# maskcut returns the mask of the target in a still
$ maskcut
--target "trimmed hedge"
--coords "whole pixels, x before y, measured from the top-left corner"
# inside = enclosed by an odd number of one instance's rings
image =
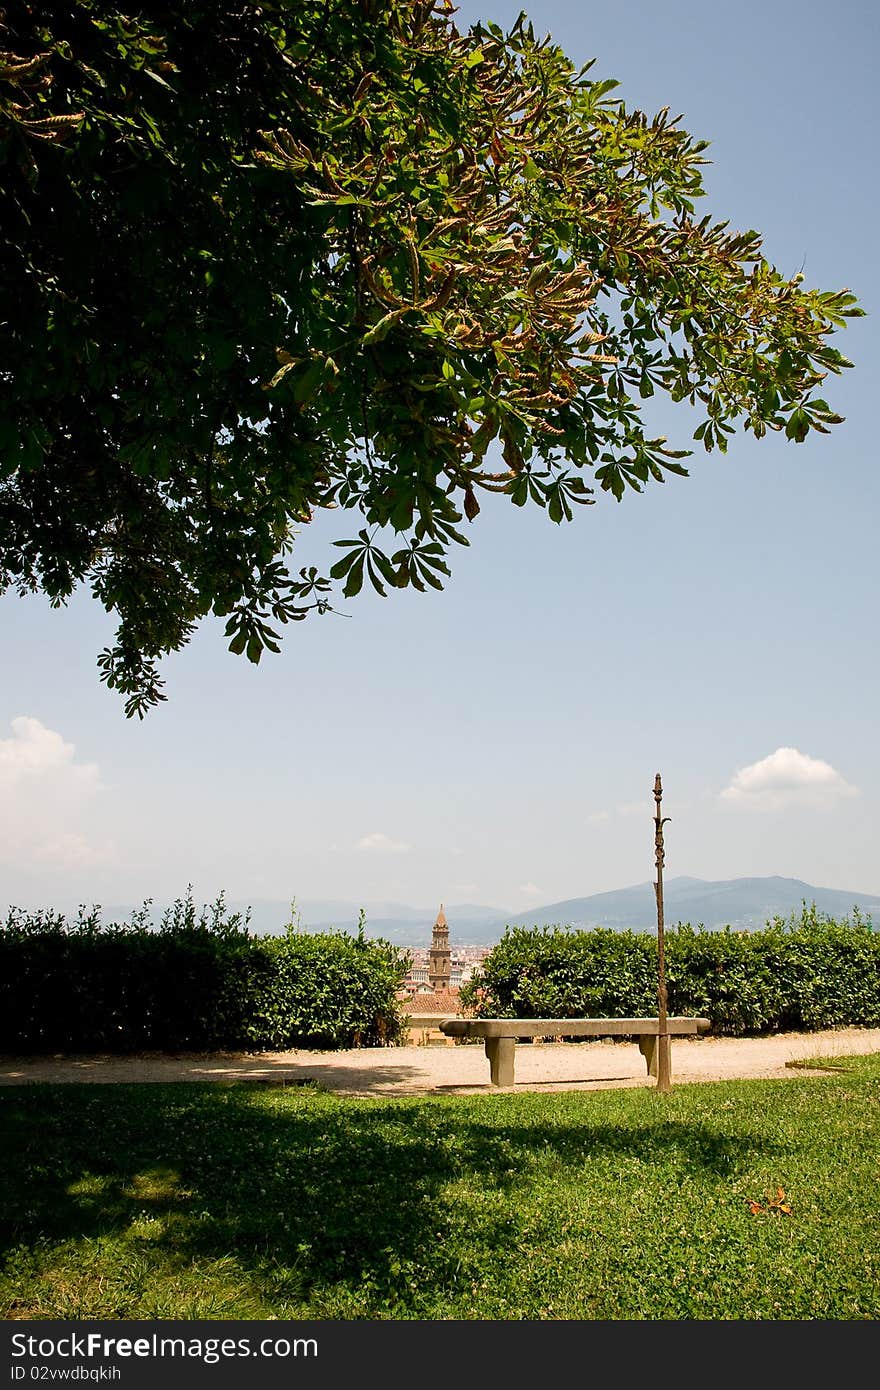
[[[737,1036],[854,1026],[880,1027],[880,934],[856,910],[851,920],[834,921],[805,906],[800,917],[772,919],[762,931],[709,930],[683,923],[666,931],[666,966],[669,1013],[710,1017],[713,1033]],[[601,929],[582,931],[552,926],[530,929],[512,927],[484,961],[481,974],[462,989],[462,1003],[481,1017],[608,1017],[651,1016],[657,1014],[657,948],[654,934]]]
[[[397,1041],[403,1024],[396,996],[408,964],[403,954],[387,942],[336,932],[310,935],[289,927],[283,936],[252,936],[240,915],[226,916],[222,896],[210,911],[196,916],[191,900],[176,903],[157,929],[150,925],[146,908],[129,923],[101,925],[97,910],[72,922],[50,911],[29,915],[13,908],[0,931],[0,1050],[8,1053],[242,1050],[376,1046]]]

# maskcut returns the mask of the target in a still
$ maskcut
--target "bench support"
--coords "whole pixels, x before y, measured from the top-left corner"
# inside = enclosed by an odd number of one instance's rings
[[[666,1073],[671,1079],[671,1048],[669,1034],[662,1037],[654,1035],[641,1035],[638,1040],[639,1050],[645,1058],[648,1075],[656,1080],[658,1076],[661,1047],[665,1051],[667,1059]]]
[[[490,1064],[490,1079],[493,1086],[513,1087],[514,1083],[514,1052],[516,1039],[512,1037],[487,1037],[485,1041],[485,1052]]]

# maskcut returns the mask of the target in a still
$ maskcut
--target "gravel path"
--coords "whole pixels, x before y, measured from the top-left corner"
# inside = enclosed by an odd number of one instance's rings
[[[313,1080],[329,1091],[345,1095],[399,1096],[433,1094],[490,1094],[489,1067],[481,1045],[439,1045],[323,1052],[299,1051],[253,1054],[236,1053],[57,1056],[43,1058],[0,1056],[0,1085],[25,1085],[38,1082],[113,1083],[117,1082],[248,1081],[265,1084],[300,1084]],[[673,1084],[732,1079],[822,1076],[822,1069],[804,1070],[800,1061],[880,1052],[880,1029],[851,1028],[809,1034],[793,1033],[758,1039],[705,1038],[672,1040]],[[557,1091],[652,1085],[636,1043],[594,1040],[571,1044],[549,1043],[516,1047],[516,1090]]]

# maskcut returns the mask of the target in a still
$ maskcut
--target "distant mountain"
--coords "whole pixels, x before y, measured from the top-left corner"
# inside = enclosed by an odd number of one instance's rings
[[[880,896],[854,891],[830,889],[779,876],[711,881],[682,876],[664,881],[664,915],[667,925],[685,922],[708,929],[761,929],[772,917],[799,914],[803,903],[814,904],[819,912],[837,918],[848,916],[856,906],[880,928]],[[452,945],[491,944],[500,939],[508,925],[563,925],[584,929],[600,926],[621,930],[647,931],[656,930],[656,907],[653,881],[634,886],[536,907],[515,913],[470,904],[445,906]],[[418,909],[388,904],[365,904],[367,935],[383,937],[397,944],[419,947],[428,946],[437,909]],[[355,929],[359,911],[353,904],[333,904],[336,912],[327,912],[328,904],[317,901],[298,904],[304,926],[309,930]],[[278,930],[255,905],[251,920],[254,930]],[[289,912],[278,920],[289,921]]]
[[[851,914],[854,907],[880,921],[880,896],[851,891],[821,888],[796,879],[775,876],[714,881],[705,881],[684,876],[664,881],[664,920],[669,926],[681,921],[715,930],[727,926],[750,930],[762,928],[770,918],[799,913],[803,903],[814,904],[819,912],[838,918]],[[656,929],[656,905],[653,881],[626,888],[535,908],[493,925],[500,935],[506,925],[567,925],[578,928],[602,926],[623,930],[646,931]]]
[[[710,928],[758,929],[775,916],[787,917],[813,902],[821,913],[837,918],[848,916],[856,905],[880,930],[880,896],[818,887],[796,879],[776,876],[713,881],[687,877],[670,878],[664,882],[665,921],[669,927],[681,921]],[[585,929],[602,926],[620,930],[651,931],[656,929],[656,905],[652,881],[609,892],[553,903],[514,913],[495,907],[470,904],[445,904],[452,946],[490,945],[500,939],[507,926],[557,925]],[[401,947],[428,947],[439,904],[426,909],[391,902],[364,903],[366,936],[384,938]],[[295,914],[302,931],[356,930],[360,906],[347,900],[305,900],[295,902]],[[280,934],[292,917],[290,901],[259,899],[247,900],[227,899],[228,913],[250,911],[250,929],[257,934]],[[129,921],[134,905],[102,906],[102,922]],[[157,925],[167,904],[155,902],[150,912]],[[57,909],[75,919],[77,908],[59,904]]]

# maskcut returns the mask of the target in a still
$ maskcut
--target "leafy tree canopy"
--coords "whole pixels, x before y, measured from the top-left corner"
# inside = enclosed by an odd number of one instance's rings
[[[82,582],[120,620],[115,645],[98,657],[103,678],[138,716],[164,697],[156,660],[184,643],[206,614],[225,616],[230,649],[254,660],[278,647],[280,626],[331,606],[333,580],[351,597],[363,586],[441,588],[448,552],[478,515],[482,490],[544,507],[558,523],[604,488],[616,497],[683,468],[684,453],[644,429],[639,402],[660,390],[697,408],[696,441],[721,451],[739,424],[761,437],[770,428],[797,442],[840,421],[816,391],[825,377],[850,365],[828,339],[858,308],[853,294],[809,289],[762,258],[760,236],[697,215],[705,147],[664,110],[649,120],[521,19],[507,35],[492,22],[460,34],[450,4],[423,0],[303,0],[271,4],[166,3],[127,13],[99,0],[50,0],[0,9],[0,273],[3,289],[0,379],[0,586],[44,593],[61,605]],[[295,534],[322,507],[348,513],[327,576],[291,561]],[[486,451],[497,439],[504,468],[494,472]]]

